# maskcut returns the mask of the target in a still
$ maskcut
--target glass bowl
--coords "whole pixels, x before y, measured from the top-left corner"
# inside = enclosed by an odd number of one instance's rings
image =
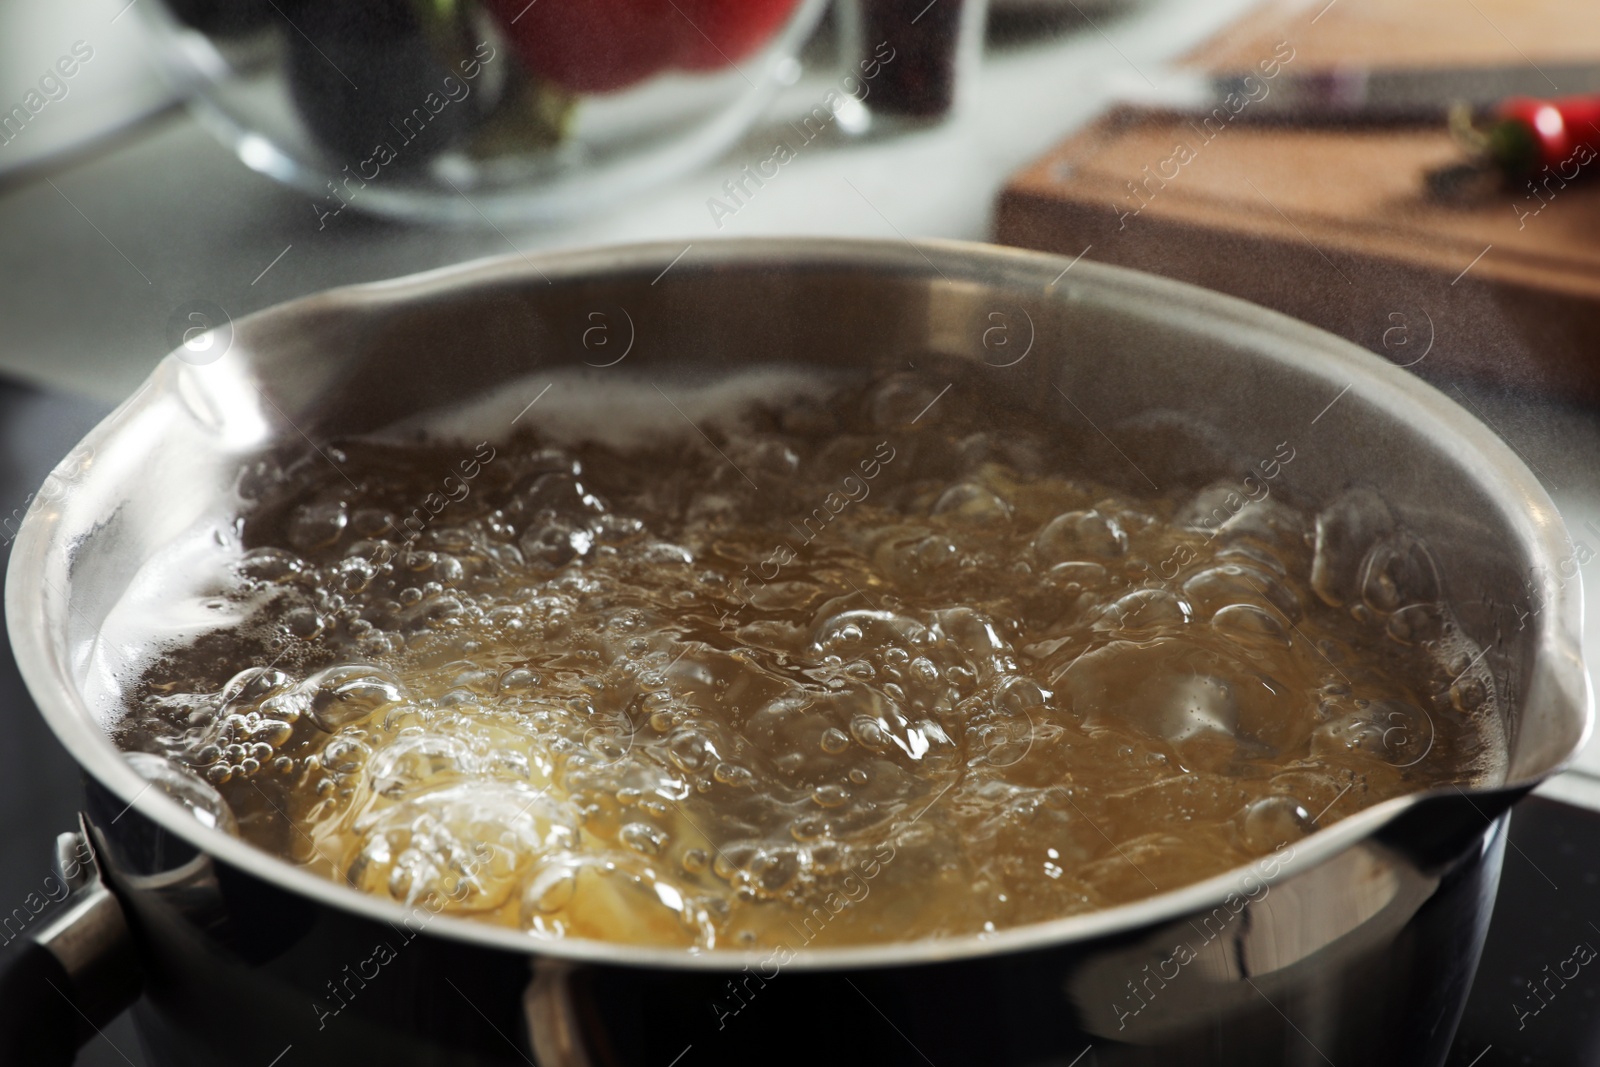
[[[797,53],[815,26],[828,0],[155,0],[140,7],[156,29],[169,68],[201,118],[252,168],[309,193],[320,230],[346,209],[448,222],[552,221],[589,211],[711,160],[743,135],[777,91],[799,78]]]

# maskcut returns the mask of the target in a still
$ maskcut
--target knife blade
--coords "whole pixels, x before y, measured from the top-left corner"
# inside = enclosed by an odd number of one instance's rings
[[[1244,97],[1250,103],[1230,111],[1235,121],[1350,124],[1443,122],[1453,104],[1464,103],[1475,110],[1487,110],[1510,96],[1547,98],[1600,92],[1600,63],[1584,63],[1537,66],[1530,64],[1400,69],[1354,67],[1305,73],[1284,70],[1270,80],[1258,74],[1222,74],[1203,79],[1204,87],[1196,98],[1186,101],[1185,108],[1208,111]]]

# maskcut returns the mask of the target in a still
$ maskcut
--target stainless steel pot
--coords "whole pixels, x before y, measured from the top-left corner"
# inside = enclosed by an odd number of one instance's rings
[[[0,980],[0,1011],[81,1026],[60,1000],[102,1015],[120,1000],[101,983],[107,953],[131,945],[144,977],[141,1025],[152,1056],[169,1065],[307,1063],[626,1065],[819,1062],[1052,1065],[1211,1064],[1442,1064],[1472,977],[1496,887],[1509,805],[1575,754],[1590,729],[1590,692],[1580,656],[1580,591],[1561,519],[1531,474],[1495,436],[1435,390],[1349,343],[1235,299],[1124,270],[982,245],[784,239],[633,247],[503,259],[302,299],[237,323],[228,353],[205,365],[171,357],[54,472],[18,536],[8,578],[7,615],[22,673],[52,728],[88,774],[90,838],[109,894],[88,866],[78,873],[86,922],[58,924]],[[128,669],[115,610],[142,565],[174,538],[229,518],[240,466],[263,453],[288,455],[559,366],[671,383],[771,362],[843,368],[937,366],[936,357],[981,364],[982,381],[1025,422],[1076,434],[1095,469],[1175,486],[1240,469],[1287,441],[1297,454],[1283,489],[1301,501],[1325,500],[1351,485],[1371,486],[1434,551],[1462,626],[1480,643],[1502,699],[1511,758],[1502,785],[1393,799],[1320,831],[1255,868],[1100,912],[976,938],[847,949],[801,949],[780,964],[766,951],[694,955],[610,944],[534,941],[518,932],[441,916],[422,922],[395,905],[317,878],[205,825],[134,771],[99,725]]]

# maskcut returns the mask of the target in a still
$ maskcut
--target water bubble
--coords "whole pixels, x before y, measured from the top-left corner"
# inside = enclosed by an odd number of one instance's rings
[[[883,751],[889,747],[889,741],[878,720],[864,716],[853,719],[850,725],[850,732],[855,741],[871,751]]]
[[[1311,586],[1323,600],[1333,606],[1341,606],[1360,599],[1364,562],[1374,543],[1394,529],[1394,519],[1387,505],[1375,491],[1363,487],[1347,490],[1317,514],[1315,522],[1315,546],[1311,574]]]
[[[578,874],[582,864],[572,858],[562,857],[546,861],[529,880],[523,898],[524,910],[547,915],[559,914],[573,902],[578,889]]]
[[[275,719],[265,719],[249,731],[248,736],[255,746],[251,752],[256,758],[264,760],[269,758],[273,750],[287,742],[293,732],[293,727],[290,723]]]
[[[331,733],[345,726],[366,718],[405,699],[405,690],[397,677],[385,668],[366,665],[340,665],[322,670],[307,678],[300,688],[309,717],[320,728]]]
[[[944,491],[933,506],[932,514],[959,522],[980,525],[996,525],[1009,521],[1012,509],[1007,502],[991,491],[981,486],[968,483],[960,483]]]
[[[1467,677],[1458,681],[1451,687],[1450,698],[1453,707],[1464,714],[1474,713],[1488,701],[1488,691],[1483,682],[1476,678]]]
[[[1108,572],[1104,566],[1096,563],[1081,561],[1068,561],[1052,565],[1045,574],[1045,578],[1052,587],[1068,592],[1097,588],[1107,581]]]
[[[1278,554],[1267,548],[1247,541],[1238,541],[1228,545],[1217,552],[1217,559],[1243,563],[1271,573],[1279,578],[1286,578],[1289,573],[1288,568]]]
[[[1042,528],[1034,541],[1034,549],[1041,561],[1050,564],[1081,560],[1088,556],[1108,558],[1124,555],[1128,547],[1128,536],[1116,519],[1092,509],[1067,512],[1054,518]]]
[[[618,836],[624,845],[644,855],[658,855],[669,841],[669,835],[659,828],[647,823],[639,822],[632,822],[622,826]]]
[[[979,730],[980,760],[993,767],[1001,769],[1013,767],[1021,762],[1030,752],[1039,729],[1031,714],[1000,718],[982,725]],[[1054,729],[1047,725],[1045,729]]]
[[[1242,603],[1225,606],[1216,612],[1211,621],[1212,626],[1229,637],[1249,646],[1275,646],[1288,647],[1292,642],[1292,638],[1279,618],[1263,608],[1253,604]]]
[[[747,871],[750,883],[764,895],[778,895],[792,884],[801,872],[803,864],[799,851],[790,847],[758,850],[749,860]]]
[[[465,568],[459,559],[443,553],[436,554],[432,571],[433,576],[446,585],[454,585],[462,581],[465,576]]]
[[[715,755],[715,750],[708,739],[698,732],[691,730],[682,730],[669,739],[668,753],[672,763],[682,770],[690,773],[702,770]]]
[[[238,837],[239,828],[233,811],[221,795],[210,784],[192,771],[154,754],[133,752],[124,754],[124,758],[137,773],[159,791],[177,802],[203,825]],[[225,782],[229,775],[223,774],[220,779]]]
[[[825,808],[836,808],[846,803],[850,798],[850,793],[842,786],[828,784],[819,786],[812,791],[811,798],[818,806]]]
[[[724,762],[718,764],[713,773],[713,778],[722,784],[731,788],[740,789],[748,789],[755,788],[758,784],[756,777],[749,769],[733,764]]]
[[[351,557],[341,561],[336,570],[338,586],[346,593],[355,594],[363,592],[377,574],[377,569],[369,560],[358,557]]]
[[[645,524],[638,518],[610,513],[597,516],[591,521],[590,528],[597,542],[605,544],[618,545],[627,543],[641,536],[646,530]]]
[[[632,749],[634,740],[634,731],[630,722],[624,720],[590,727],[585,731],[582,743],[584,747],[604,764],[614,764],[624,759]]]
[[[513,505],[511,509],[514,513],[525,516],[544,514],[575,516],[601,513],[607,510],[603,502],[587,490],[581,480],[581,470],[575,462],[564,456],[552,455],[550,463],[558,469],[535,475],[521,483],[512,492]]]
[[[526,668],[515,668],[505,672],[499,680],[499,687],[502,692],[513,693],[530,690],[538,686],[540,682],[539,676],[534,672]]]
[[[1227,563],[1201,570],[1185,581],[1183,586],[1184,594],[1203,612],[1212,613],[1227,605],[1252,602],[1265,602],[1292,621],[1302,616],[1302,605],[1294,592],[1274,575],[1258,568],[1239,563]]]
[[[1231,548],[1250,544],[1250,539],[1264,545],[1299,546],[1304,541],[1304,521],[1298,511],[1263,493],[1249,490],[1247,479],[1239,484],[1219,483],[1204,490],[1177,515],[1175,521],[1190,529],[1227,542]],[[1222,549],[1217,555],[1225,555],[1229,549]]]
[[[289,634],[300,639],[309,641],[321,635],[325,625],[324,619],[318,612],[309,607],[299,607],[287,611],[282,617],[282,624]]]
[[[290,676],[283,671],[261,667],[252,667],[238,673],[225,684],[221,692],[221,702],[226,705],[236,702],[247,704],[259,703],[269,697],[288,688],[292,683]]]
[[[1264,741],[1293,733],[1294,724],[1272,714],[1270,703],[1243,685],[1248,674],[1219,654],[1170,638],[1141,643],[1120,640],[1081,655],[1058,679],[1059,691],[1088,726],[1126,725],[1174,745],[1187,765],[1208,770],[1231,760],[1241,738],[1253,735]]]
[[[342,501],[303,505],[295,510],[289,519],[288,530],[288,540],[292,546],[303,552],[327,548],[337,542],[348,524],[348,512],[346,504]]]
[[[469,748],[461,742],[452,738],[422,735],[401,738],[373,754],[369,774],[375,791],[386,796],[397,797],[458,779],[472,772],[476,762]]]
[[[859,609],[852,610],[829,616],[816,626],[812,635],[812,646],[822,653],[836,653],[862,647],[881,647],[905,643],[918,643],[927,637],[927,627],[913,618],[888,611]]]
[[[1374,610],[1387,613],[1396,611],[1403,605],[1436,601],[1440,593],[1440,583],[1437,566],[1430,552],[1416,537],[1404,532],[1395,532],[1374,544],[1363,561],[1361,582],[1362,596],[1366,605]]]
[[[1095,624],[1095,629],[1124,630],[1154,630],[1181,626],[1189,621],[1193,614],[1193,609],[1187,601],[1165,590],[1159,589],[1141,589],[1122,597],[1105,607],[1100,618]]]
[[[551,568],[561,567],[586,554],[593,543],[593,534],[572,520],[551,515],[528,527],[519,539],[518,547],[523,557],[528,563]]]
[[[1312,735],[1313,754],[1351,752],[1367,753],[1392,766],[1402,768],[1416,765],[1431,751],[1435,741],[1434,723],[1425,710],[1411,703],[1393,700],[1367,701],[1353,711],[1319,726]]]
[[[952,572],[957,565],[961,554],[957,545],[948,538],[935,534],[918,536],[903,536],[889,539],[879,546],[874,558],[877,565],[897,582],[912,588],[919,588]]]
[[[1439,640],[1446,631],[1447,618],[1443,609],[1437,604],[1415,604],[1397,609],[1386,624],[1386,632],[1395,640],[1406,645],[1424,644]]]
[[[471,668],[469,664],[469,669],[460,672],[448,683],[453,688],[464,688],[480,695],[492,695],[498,690],[499,678],[493,670]]]
[[[1309,813],[1296,799],[1287,796],[1273,795],[1253,801],[1246,807],[1242,822],[1242,828],[1246,841],[1253,850],[1264,854],[1305,837],[1316,828]]]
[[[305,565],[299,556],[276,547],[263,547],[250,550],[243,556],[238,565],[239,573],[245,577],[261,581],[284,583],[294,581],[305,573]]]

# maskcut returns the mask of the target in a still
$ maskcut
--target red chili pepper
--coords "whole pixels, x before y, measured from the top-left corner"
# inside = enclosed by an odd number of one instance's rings
[[[1516,175],[1527,174],[1545,166],[1558,166],[1570,160],[1580,144],[1600,147],[1600,94],[1545,100],[1522,97],[1508,98],[1495,109],[1493,122],[1482,132],[1485,139],[1484,149],[1491,161],[1507,172]]]
[[[501,20],[515,48],[533,75],[575,92],[603,93],[623,89],[668,69],[710,70],[734,63],[754,52],[777,32],[794,8],[798,0],[533,0],[489,0],[487,5]]]

